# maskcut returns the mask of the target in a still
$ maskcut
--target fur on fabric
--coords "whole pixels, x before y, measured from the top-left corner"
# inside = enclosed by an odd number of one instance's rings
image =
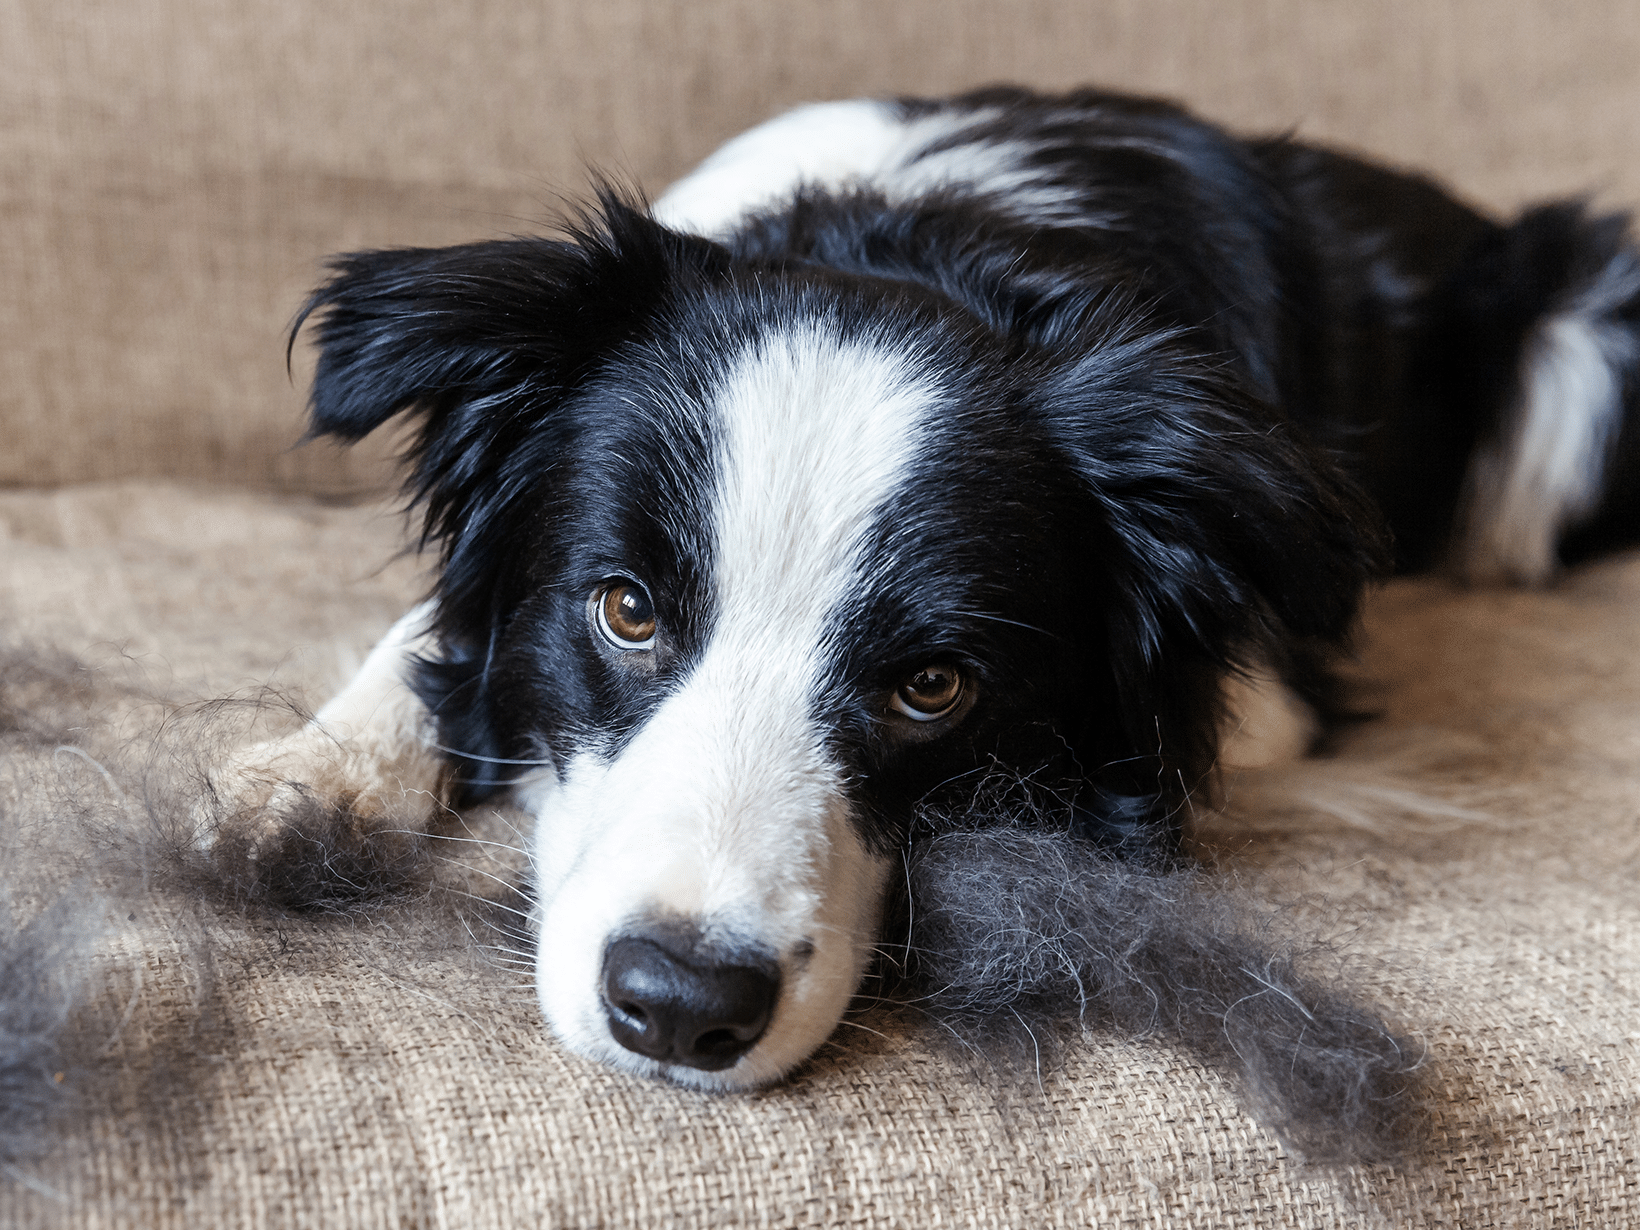
[[[69,738],[82,713],[88,683],[76,662],[57,656],[9,651],[0,656],[0,1164],[28,1154],[38,1147],[42,1122],[57,1099],[60,1074],[74,1017],[86,998],[95,946],[107,929],[105,900],[88,881],[83,851],[70,857],[51,832],[41,833],[42,819],[25,813],[25,782],[18,780],[19,762]]]
[[[0,1165],[31,1153],[39,1146],[42,1125],[58,1098],[69,1032],[86,996],[95,944],[104,932],[102,899],[70,889],[34,910],[15,870],[0,875]]]
[[[108,1081],[98,1077],[143,991],[143,974],[129,953],[154,943],[186,966],[193,1002],[169,1005],[165,1028],[179,1038],[178,1055],[137,1057],[159,1082],[194,1079],[204,1038],[227,1027],[211,1018],[217,981],[216,953],[224,927],[279,949],[294,921],[312,930],[308,944],[323,951],[346,945],[346,928],[368,910],[379,933],[394,934],[407,950],[449,945],[463,930],[511,947],[509,918],[522,914],[518,891],[468,859],[459,867],[425,834],[359,831],[346,817],[318,810],[285,818],[284,840],[251,857],[232,842],[207,853],[203,837],[227,819],[209,784],[208,767],[255,729],[287,725],[303,716],[288,699],[270,691],[203,703],[179,703],[48,649],[0,646],[0,1168],[28,1183],[23,1164],[49,1146],[53,1123],[98,1105]],[[388,916],[400,901],[415,901],[414,918]],[[333,936],[323,931],[327,917],[341,924]]]
[[[1312,969],[1326,948],[1313,939],[1302,945],[1226,884],[1196,868],[1156,868],[1122,860],[1067,834],[1014,825],[940,834],[914,847],[907,860],[903,956],[892,939],[885,942],[885,959],[902,958],[904,967],[888,979],[888,993],[927,1014],[966,1044],[1038,1064],[1079,1030],[1101,1030],[1179,1045],[1238,1081],[1249,1107],[1295,1153],[1313,1162],[1398,1161],[1417,1151],[1424,1108],[1418,1084],[1425,1051]]]
[[[1291,945],[1249,904],[1200,871],[1129,863],[1053,829],[1020,792],[1000,791],[994,801],[1006,819],[982,830],[923,816],[906,862],[906,882],[916,906],[885,939],[881,991],[999,1059],[1050,1060],[1078,1028],[1165,1039],[1240,1077],[1250,1108],[1296,1152],[1315,1161],[1392,1161],[1416,1146],[1418,1050],[1296,963]],[[288,721],[269,697],[192,706],[145,703],[119,723],[95,713],[99,679],[76,663],[47,654],[10,651],[0,680],[5,798],[4,916],[0,916],[0,1158],[23,1159],[39,1146],[50,1115],[74,1104],[75,1078],[117,1025],[121,1004],[105,1004],[108,942],[126,915],[151,910],[156,897],[204,907],[209,917],[276,917],[288,909],[349,917],[407,901],[436,928],[460,934],[461,922],[506,965],[527,964],[529,900],[524,890],[496,882],[493,871],[445,868],[437,837],[360,830],[348,816],[318,812],[289,819],[286,841],[250,859],[234,844],[200,853],[200,829],[220,820],[203,766],[256,721]],[[204,970],[211,962],[207,925],[193,958]]]

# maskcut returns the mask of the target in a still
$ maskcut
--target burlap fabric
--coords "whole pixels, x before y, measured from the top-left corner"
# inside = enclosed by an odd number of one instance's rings
[[[1640,779],[1640,559],[1600,564],[1541,594],[1460,593],[1433,582],[1398,582],[1371,604],[1367,664],[1385,684],[1385,716],[1318,777],[1336,799],[1361,786],[1351,767],[1399,741],[1409,781],[1486,810],[1489,822],[1392,823],[1382,836],[1353,835],[1320,817],[1287,837],[1237,838],[1222,863],[1231,874],[1370,959],[1357,972],[1370,992],[1427,1045],[1434,1098],[1432,1157],[1404,1171],[1307,1169],[1288,1160],[1221,1079],[1157,1042],[1095,1037],[1040,1074],[967,1058],[913,1020],[876,1011],[857,1018],[791,1083],[756,1095],[713,1098],[614,1074],[565,1054],[545,1033],[519,975],[473,960],[474,940],[442,914],[423,926],[415,900],[368,919],[309,920],[183,909],[174,893],[141,898],[106,942],[95,1049],[67,1082],[77,1100],[51,1150],[0,1182],[0,1224],[9,1226],[928,1226],[1615,1227],[1640,1223],[1640,903],[1640,831],[1633,783]],[[377,510],[128,483],[0,495],[0,614],[10,628],[80,646],[113,676],[120,664],[170,688],[223,691],[266,680],[315,689],[383,629],[417,585],[412,560],[375,570],[394,548],[398,522]]]
[[[1619,1226],[1639,1224],[1640,976],[1640,805],[1640,562],[1600,564],[1540,594],[1455,593],[1434,582],[1399,583],[1372,604],[1368,666],[1386,682],[1385,717],[1314,780],[1323,800],[1356,800],[1392,822],[1375,836],[1317,817],[1294,836],[1226,837],[1225,871],[1365,956],[1363,986],[1428,1045],[1435,1103],[1433,1156],[1404,1172],[1309,1170],[1286,1159],[1219,1078],[1154,1042],[1095,1037],[1041,1074],[991,1069],[892,1013],[859,1017],[792,1083],[754,1096],[710,1098],[619,1077],[563,1054],[544,1033],[519,977],[477,959],[458,918],[411,902],[363,922],[213,913],[159,892],[121,917],[101,948],[94,1045],[66,1084],[76,1106],[42,1156],[0,1176],[0,1226],[41,1226]],[[415,561],[393,559],[401,524],[378,506],[314,502],[312,495],[380,486],[382,452],[293,451],[301,394],[283,369],[283,331],[326,252],[369,244],[450,242],[528,228],[600,164],[657,187],[731,132],[793,101],[871,92],[943,92],[1001,78],[1057,87],[1087,80],[1180,96],[1236,124],[1346,142],[1437,170],[1489,207],[1588,187],[1618,206],[1640,200],[1640,25],[1625,0],[1317,5],[1302,1],[757,2],[445,5],[12,0],[0,9],[0,478],[0,635],[59,645],[102,667],[108,706],[130,705],[132,680],[165,696],[218,694],[271,680],[316,702],[418,589]],[[1388,745],[1413,787],[1485,812],[1489,822],[1407,822],[1353,769]]]

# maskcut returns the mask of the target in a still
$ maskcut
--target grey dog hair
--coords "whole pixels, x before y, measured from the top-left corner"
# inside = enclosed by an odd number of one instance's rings
[[[1249,898],[1233,881],[1195,865],[1151,866],[1119,859],[1069,835],[1008,818],[985,826],[943,832],[914,845],[908,853],[901,918],[906,939],[886,992],[930,1016],[961,1044],[1026,1065],[1053,1062],[1083,1031],[1098,1031],[1177,1047],[1238,1083],[1249,1110],[1304,1161],[1394,1163],[1416,1154],[1422,1141],[1424,1050],[1338,986],[1336,951]]]

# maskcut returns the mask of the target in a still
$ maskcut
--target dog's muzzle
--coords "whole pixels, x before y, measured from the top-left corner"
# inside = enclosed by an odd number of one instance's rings
[[[779,965],[745,952],[724,953],[690,942],[667,931],[656,930],[614,938],[605,949],[600,985],[611,1036],[624,1048],[657,1061],[711,1072],[734,1065],[763,1035],[773,1015],[781,987]]]

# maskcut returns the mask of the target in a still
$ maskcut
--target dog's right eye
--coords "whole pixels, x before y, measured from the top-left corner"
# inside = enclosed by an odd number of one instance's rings
[[[930,664],[911,674],[897,688],[891,699],[891,707],[916,722],[930,722],[951,714],[963,699],[963,682],[961,673],[950,664]]]
[[[652,600],[641,586],[631,580],[617,579],[606,583],[594,594],[593,605],[598,630],[609,643],[619,649],[631,651],[648,649],[653,646],[656,632],[656,620]]]

